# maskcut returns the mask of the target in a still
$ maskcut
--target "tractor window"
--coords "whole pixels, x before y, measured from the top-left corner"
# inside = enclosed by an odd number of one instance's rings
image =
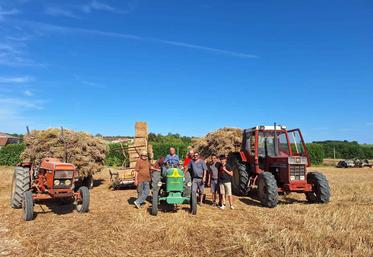
[[[276,155],[274,140],[275,139],[274,132],[261,132],[260,131],[259,136],[258,155],[264,157],[266,156],[275,157]],[[277,132],[277,136],[278,154],[280,156],[289,155],[288,140],[287,142],[286,134],[281,132]]]
[[[255,134],[251,134],[251,136],[250,134],[246,140],[245,145],[245,149],[250,155],[254,156],[255,154]]]
[[[280,133],[278,136],[279,148],[278,146],[279,152],[280,157],[282,155],[289,155],[289,151],[288,142],[286,136],[286,134],[284,133]]]
[[[304,153],[305,152],[303,146],[302,141],[300,136],[299,131],[295,130],[296,131],[292,131],[288,134],[292,150],[293,154],[293,155],[297,155],[302,156]]]

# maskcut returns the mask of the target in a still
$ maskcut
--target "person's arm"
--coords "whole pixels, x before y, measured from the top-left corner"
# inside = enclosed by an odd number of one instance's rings
[[[139,165],[139,161],[137,161],[135,167],[135,172],[134,183],[136,187],[138,184],[138,177],[139,167],[140,169]]]
[[[224,167],[223,165],[223,169],[228,175],[233,176],[233,171],[228,170],[225,165]]]
[[[205,161],[203,161],[203,180],[202,180],[204,184],[206,182],[207,168]]]
[[[207,169],[208,167],[207,171],[209,175],[208,178],[208,183],[207,183],[209,187],[211,184],[212,171],[210,167],[212,166],[208,166]]]

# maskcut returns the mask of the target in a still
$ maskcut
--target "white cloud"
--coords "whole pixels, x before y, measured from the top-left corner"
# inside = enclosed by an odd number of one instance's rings
[[[25,95],[30,97],[34,95],[33,94],[30,90],[25,90],[24,93]]]
[[[71,18],[79,18],[78,16],[74,14],[72,10],[66,9],[61,7],[53,6],[48,6],[45,8],[45,12],[47,15],[56,16],[63,16]]]
[[[15,15],[19,13],[21,12],[17,9],[9,9],[7,10],[3,9],[0,5],[0,21],[2,20],[7,16]]]
[[[126,10],[126,11],[112,6],[106,3],[97,1],[98,0],[92,0],[89,4],[83,5],[81,8],[82,11],[86,13],[90,13],[93,11],[105,11],[109,12],[122,14],[124,13],[128,13],[133,10],[132,9]]]
[[[241,58],[259,58],[258,56],[251,54],[235,51],[228,50],[206,46],[184,42],[161,39],[160,38],[146,37],[131,34],[111,32],[89,29],[78,28],[59,26],[49,24],[45,23],[35,22],[27,21],[29,22],[22,22],[22,25],[30,26],[36,29],[43,30],[47,32],[54,33],[74,33],[92,35],[104,37],[118,38],[150,42],[179,47],[192,49],[224,55]]]
[[[34,79],[32,77],[26,76],[19,76],[15,77],[0,77],[0,84],[21,84],[30,82]]]
[[[16,110],[17,108],[26,109],[35,109],[39,110],[43,109],[43,102],[39,100],[32,100],[20,98],[12,97],[1,97],[0,100],[0,107],[5,107],[7,106],[8,108],[13,107],[12,110]]]

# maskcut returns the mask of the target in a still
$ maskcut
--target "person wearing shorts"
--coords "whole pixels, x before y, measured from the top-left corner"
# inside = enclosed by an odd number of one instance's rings
[[[220,191],[222,198],[222,204],[220,208],[223,210],[225,209],[226,202],[226,198],[227,196],[230,206],[231,209],[234,209],[233,203],[232,188],[231,183],[233,175],[233,173],[232,169],[228,163],[227,165],[227,159],[225,156],[221,156],[220,159],[220,163],[218,167],[219,173],[218,180],[219,178],[219,185]]]
[[[214,154],[210,157],[212,158],[212,162],[209,165],[209,181],[208,186],[210,186],[212,195],[213,206],[217,206],[216,205],[217,194],[219,193],[218,172],[219,174],[218,168],[218,164],[219,164],[217,156]]]

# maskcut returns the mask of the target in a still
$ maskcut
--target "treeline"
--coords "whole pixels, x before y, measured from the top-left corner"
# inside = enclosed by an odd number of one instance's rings
[[[312,164],[317,165],[321,164],[324,158],[351,159],[355,158],[362,159],[373,159],[373,145],[363,144],[359,144],[355,141],[350,142],[346,141],[317,141],[319,142],[306,143]],[[153,144],[154,159],[157,159],[167,154],[170,147],[174,145],[180,158],[184,158],[188,150],[188,146],[192,145],[192,138],[169,133],[170,134],[165,135],[150,133],[149,136],[149,144]],[[8,145],[0,149],[0,165],[15,166],[20,160],[20,156],[25,147],[23,143]],[[128,156],[128,152],[126,150],[126,144],[114,143],[109,143],[109,152],[106,157],[105,164],[108,166],[116,166],[129,165],[128,161],[123,154],[123,148],[126,156]]]
[[[315,144],[321,145],[323,150],[324,158],[328,158],[345,159],[351,159],[355,158],[362,159],[373,159],[373,145],[365,144],[360,144],[355,141],[348,142],[350,141],[335,141],[327,140],[329,141],[324,141],[312,142]]]

